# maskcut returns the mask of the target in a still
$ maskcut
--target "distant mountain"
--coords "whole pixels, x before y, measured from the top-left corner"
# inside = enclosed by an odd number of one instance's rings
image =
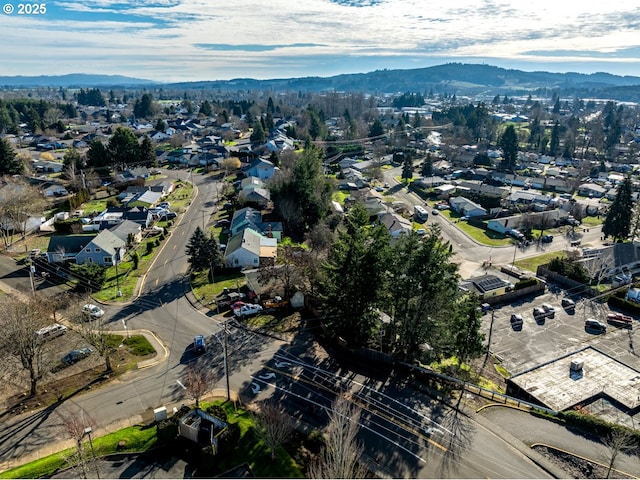
[[[260,80],[248,78],[163,84],[147,80],[116,75],[102,75],[72,74],[59,76],[15,77],[0,77],[0,86],[22,87],[108,87],[115,86],[136,88],[140,87],[161,88],[167,91],[196,89],[226,92],[257,90],[317,92],[358,92],[379,94],[412,92],[426,94],[430,93],[439,94],[444,93],[480,97],[492,97],[496,95],[535,95],[536,91],[554,90],[563,96],[585,98],[596,97],[630,101],[640,101],[640,77],[620,76],[607,73],[582,74],[573,72],[555,73],[540,71],[530,72],[481,64],[451,63],[437,66],[415,69],[380,70],[367,73],[345,74],[328,77],[309,77]]]
[[[104,75],[82,74],[76,73],[57,76],[0,76],[0,86],[13,87],[96,87],[119,86],[125,87],[130,86],[150,85],[156,83],[149,80],[135,78],[118,75]]]
[[[565,94],[574,94],[584,96],[597,94],[606,90],[624,98],[627,87],[634,87],[635,96],[640,85],[640,77],[620,76],[604,73],[587,74],[573,73],[555,73],[540,71],[529,72],[487,65],[451,63],[426,68],[403,70],[380,70],[368,73],[356,74],[345,74],[328,77],[312,77],[260,80],[242,78],[225,81],[209,81],[176,83],[163,85],[167,89],[210,89],[228,91],[238,90],[311,91],[327,91],[385,93],[413,92],[422,93],[444,93],[474,96],[504,94],[513,95],[531,93],[538,89],[557,89]]]

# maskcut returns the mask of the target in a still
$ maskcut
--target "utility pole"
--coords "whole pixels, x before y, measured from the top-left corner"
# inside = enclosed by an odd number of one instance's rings
[[[121,298],[122,294],[122,293],[119,286],[119,277],[118,266],[120,258],[120,252],[119,248],[116,249],[115,258],[116,278],[116,285],[117,291],[116,296]]]
[[[227,326],[227,322],[225,319],[224,326],[224,365],[226,381],[227,401],[230,401],[230,387],[229,377],[228,354],[228,339]]]
[[[33,264],[33,260],[29,268],[29,270],[30,282],[33,296],[35,297],[35,285],[34,281],[35,267]]]
[[[495,315],[495,311],[492,306],[491,309],[491,317],[490,328],[488,338],[487,350],[485,358],[485,363],[490,353],[490,348],[493,328]]]

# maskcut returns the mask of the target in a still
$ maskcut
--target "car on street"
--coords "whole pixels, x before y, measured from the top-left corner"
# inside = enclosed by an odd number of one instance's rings
[[[82,308],[82,312],[86,315],[93,318],[99,318],[103,316],[105,312],[99,307],[93,304],[85,304]]]
[[[440,211],[438,209],[434,209],[433,211],[432,209],[432,215],[439,215]]]
[[[263,307],[259,305],[255,304],[247,304],[245,303],[237,308],[233,308],[233,312],[236,317],[245,317],[254,315],[258,314],[263,311]]]
[[[194,337],[194,339],[193,346],[194,344],[194,350],[196,354],[202,354],[206,352],[206,345],[207,347],[206,340],[204,336],[205,335],[198,335]]]
[[[87,357],[93,353],[92,349],[88,347],[82,347],[84,348],[75,349],[69,352],[62,358],[62,362],[68,365],[74,364],[83,359]]]

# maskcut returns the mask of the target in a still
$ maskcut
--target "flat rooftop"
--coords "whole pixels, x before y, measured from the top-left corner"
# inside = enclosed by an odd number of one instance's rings
[[[543,405],[557,411],[563,411],[580,403],[587,402],[599,395],[605,395],[630,410],[634,410],[640,408],[640,372],[624,364],[592,347],[585,348],[533,368],[510,378],[509,381],[536,399]],[[572,371],[570,367],[573,361],[582,362],[583,366],[581,371]]]

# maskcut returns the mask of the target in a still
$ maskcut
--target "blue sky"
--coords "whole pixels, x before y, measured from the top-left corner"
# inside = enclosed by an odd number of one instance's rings
[[[118,74],[164,82],[228,79],[246,77],[259,79],[333,75],[343,73],[369,72],[377,69],[418,68],[451,62],[482,63],[526,70],[571,71],[590,73],[601,71],[624,75],[640,76],[640,2],[633,0],[604,1],[564,0],[235,0],[80,0],[46,2],[46,14],[17,15],[18,0],[2,0],[14,7],[14,12],[0,14],[3,47],[0,51],[0,75],[55,75],[71,73]]]

